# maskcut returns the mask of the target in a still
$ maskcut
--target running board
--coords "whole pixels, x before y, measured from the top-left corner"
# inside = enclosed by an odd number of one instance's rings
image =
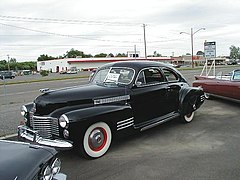
[[[160,118],[162,119],[154,123],[147,125],[140,129],[140,131],[144,131],[148,129],[152,128],[159,125],[171,120],[180,116],[180,114],[178,113],[174,113],[172,116],[164,118],[165,119]]]

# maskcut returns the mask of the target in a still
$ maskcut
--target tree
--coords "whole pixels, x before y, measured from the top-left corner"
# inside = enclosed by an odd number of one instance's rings
[[[46,54],[47,55],[44,54],[40,55],[37,59],[37,61],[44,61],[48,60],[57,59],[55,57],[49,56]]]
[[[66,52],[67,53],[62,56],[65,58],[77,58],[75,57],[87,58],[94,57],[90,54],[84,54],[84,52],[82,51],[76,50],[72,48],[71,50]]]
[[[197,55],[204,56],[204,52],[203,51],[199,51],[195,54]]]
[[[13,70],[29,70],[36,71],[37,67],[37,62],[29,61],[31,62],[17,62],[9,63],[10,69]],[[0,60],[0,71],[8,70],[8,64],[6,60],[2,60],[1,62]]]
[[[9,62],[10,63],[16,63],[17,62],[15,58],[11,58]]]
[[[233,44],[230,48],[230,58],[236,60],[236,59],[240,59],[240,48],[239,47],[235,47]]]
[[[1,60],[0,63],[0,71],[7,70],[8,69],[7,65],[7,61],[5,60]]]
[[[128,56],[124,53],[118,53],[118,55],[117,53],[115,57],[126,57]]]
[[[93,57],[107,57],[107,54],[105,53],[99,53],[101,54],[97,54]]]
[[[90,54],[84,54],[85,59],[86,58],[89,58],[94,57]]]
[[[161,57],[162,55],[158,53],[156,52],[158,51],[154,51],[153,56],[154,57]]]
[[[75,50],[72,48],[71,50],[66,52],[66,54],[64,54],[64,57],[67,58],[73,58],[80,57],[84,57],[84,53],[82,51],[76,50]]]
[[[109,53],[107,57],[114,57],[114,56],[111,52],[110,55]]]

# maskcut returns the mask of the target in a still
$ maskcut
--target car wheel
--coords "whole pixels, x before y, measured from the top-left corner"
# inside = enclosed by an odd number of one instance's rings
[[[193,120],[194,116],[194,111],[190,113],[183,116],[181,117],[183,118],[181,118],[184,123],[189,123]]]
[[[210,99],[210,94],[205,92],[204,91],[204,95],[205,99]]]
[[[110,127],[105,123],[103,122],[99,122],[89,126],[84,135],[83,142],[83,155],[88,158],[92,158],[92,159],[101,157],[102,156],[106,153],[110,146],[112,138],[112,135]]]

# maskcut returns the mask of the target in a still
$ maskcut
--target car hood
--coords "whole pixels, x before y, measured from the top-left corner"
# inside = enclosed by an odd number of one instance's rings
[[[1,156],[0,161],[0,169],[1,179],[32,179],[35,174],[37,174],[43,164],[44,164],[58,152],[55,149],[51,148],[33,145],[26,143],[10,141],[0,140],[0,152]]]
[[[119,96],[126,94],[126,87],[113,87],[103,86],[95,84],[88,84],[86,85],[78,86],[55,90],[51,91],[47,91],[47,92],[37,97],[34,102],[35,102],[36,106],[36,110],[35,114],[38,115],[47,115],[53,112],[58,109],[58,110],[64,107],[81,106],[89,107],[94,105],[94,100],[102,98],[110,97]]]

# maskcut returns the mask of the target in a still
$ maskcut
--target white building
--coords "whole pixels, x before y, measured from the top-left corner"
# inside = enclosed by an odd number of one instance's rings
[[[46,70],[50,71],[51,72],[56,72],[56,73],[64,70],[66,71],[74,67],[75,69],[75,66],[78,70],[82,71],[95,69],[107,63],[112,62],[121,61],[140,60],[146,60],[145,58],[125,57],[108,57],[106,58],[69,58],[52,60],[42,61],[38,61],[37,64],[37,71]],[[170,62],[174,59],[166,57],[148,57],[147,60],[157,61],[162,62]]]
[[[70,69],[70,66],[67,59],[53,59],[55,60],[39,61],[37,63],[37,71],[46,70],[47,70],[51,72],[59,72],[61,71]]]

